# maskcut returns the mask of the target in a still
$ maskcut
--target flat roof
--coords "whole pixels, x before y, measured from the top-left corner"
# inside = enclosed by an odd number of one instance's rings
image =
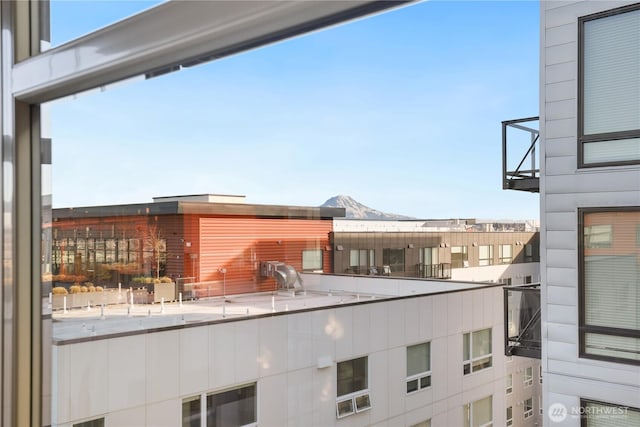
[[[314,274],[313,276],[330,276],[333,280],[328,283],[329,288],[318,287],[295,293],[283,290],[274,292],[213,297],[190,301],[147,304],[127,304],[127,289],[122,289],[122,303],[120,304],[69,309],[66,313],[61,310],[54,311],[52,315],[53,322],[53,344],[62,345],[177,329],[266,317],[285,315],[348,305],[372,303],[391,300],[442,294],[503,286],[489,283],[428,280],[405,278],[388,278],[389,285],[394,281],[407,281],[407,285],[414,287],[422,281],[425,285],[425,292],[407,291],[404,286],[402,291],[392,291],[393,287],[382,288],[375,285],[383,283],[387,279],[379,277],[370,278],[373,292],[356,292],[349,281],[355,278],[358,282],[367,281],[367,276],[354,278],[346,275],[326,275]],[[345,290],[331,288],[341,276],[345,281]],[[43,300],[44,309],[52,310],[48,307],[48,297]],[[119,292],[117,288],[107,292]],[[375,293],[376,290],[387,293]],[[305,284],[310,282],[305,277]]]
[[[275,205],[225,203],[194,202],[187,201],[171,201],[167,202],[156,202],[137,204],[131,204],[58,208],[53,208],[53,221],[65,219],[95,218],[129,216],[168,215],[193,214],[228,216],[244,216],[270,218],[315,219],[331,219],[345,216],[345,208],[318,207]]]

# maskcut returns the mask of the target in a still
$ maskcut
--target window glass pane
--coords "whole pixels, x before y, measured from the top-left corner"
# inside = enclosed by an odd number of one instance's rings
[[[472,408],[472,426],[483,426],[492,421],[492,397],[490,396],[483,399],[477,401],[473,403]]]
[[[471,358],[470,353],[470,345],[469,347],[470,341],[470,334],[466,332],[463,336],[463,360],[468,360]]]
[[[588,333],[585,336],[585,349],[587,353],[597,355],[635,360],[640,362],[640,338],[627,337]]]
[[[584,261],[583,284],[585,299],[584,313],[585,325],[627,329],[634,331],[640,330],[640,274],[639,264],[640,248],[636,245],[635,232],[640,220],[640,212],[636,211],[608,212],[585,213],[583,234],[586,241],[594,229],[605,229],[604,225],[611,228],[611,236],[609,245],[585,246],[583,250]],[[604,335],[590,336],[586,348],[587,353],[601,354],[611,351],[621,351],[628,353],[628,357],[637,360],[636,340],[619,337],[608,338]]]
[[[590,415],[586,419],[586,427],[633,427],[640,426],[640,410],[635,408],[630,408],[623,406],[608,405],[594,402],[587,402],[585,406],[585,413]]]
[[[477,331],[472,334],[472,357],[477,357],[491,353],[491,329],[485,329],[483,330]]]
[[[200,396],[195,396],[189,398],[183,399],[182,406],[182,427],[201,427],[201,401]]]
[[[425,343],[407,347],[407,376],[410,376],[429,371],[430,369],[430,343]]]
[[[257,422],[256,413],[256,387],[254,383],[253,385],[241,388],[210,395],[207,396],[207,427],[240,426]]]
[[[490,245],[482,245],[480,246],[479,247],[479,265],[492,265],[493,263],[493,247]]]
[[[104,418],[101,418],[88,421],[73,424],[73,427],[104,427],[105,423],[104,422]]]
[[[467,261],[468,261],[467,248],[466,246],[452,246],[451,249],[451,268],[460,268],[468,266]]]
[[[367,376],[367,357],[365,357],[337,363],[337,397],[352,393],[357,391],[364,390],[368,387]]]
[[[353,249],[351,250],[350,251],[350,261],[349,265],[352,267],[355,267],[359,265],[359,252],[357,249]]]
[[[398,249],[390,248],[383,248],[383,264],[389,266],[390,266],[391,272],[405,272],[405,263],[404,265],[405,256],[404,249],[400,248]]]
[[[588,21],[584,23],[584,99],[584,131],[585,135],[629,130],[640,129],[640,9],[639,10]]]
[[[630,139],[607,141],[589,142],[583,144],[583,158],[584,164],[606,162],[615,162],[635,160],[640,159],[640,138],[632,138]]]
[[[322,270],[322,250],[318,249],[313,249],[309,250],[303,250],[302,257],[302,266],[303,270]]]

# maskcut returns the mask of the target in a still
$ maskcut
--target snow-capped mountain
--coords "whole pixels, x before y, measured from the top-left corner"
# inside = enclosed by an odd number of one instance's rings
[[[370,208],[358,202],[351,197],[346,195],[339,195],[330,198],[321,205],[321,207],[334,207],[345,208],[346,214],[346,218],[363,219],[393,220],[408,219],[413,219],[413,218],[406,216],[391,213],[387,213]]]

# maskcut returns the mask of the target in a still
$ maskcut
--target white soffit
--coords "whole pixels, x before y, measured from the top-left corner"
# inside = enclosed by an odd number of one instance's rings
[[[32,103],[40,103],[143,74],[155,75],[234,54],[392,8],[402,6],[412,1],[274,1],[260,0],[256,1],[170,1],[16,64],[13,69],[13,90],[15,98]]]

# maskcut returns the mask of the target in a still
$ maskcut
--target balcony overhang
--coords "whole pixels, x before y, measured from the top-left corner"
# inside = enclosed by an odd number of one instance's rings
[[[509,286],[504,288],[504,331],[505,355],[509,356],[513,355],[541,359],[541,327],[540,284],[531,285]]]
[[[539,178],[540,174],[538,154],[536,149],[539,141],[539,131],[537,127],[538,117],[530,117],[526,118],[502,121],[502,165],[503,189],[526,191],[534,193],[539,193]],[[515,162],[511,163],[509,153],[516,156],[516,161],[520,161],[515,167]],[[509,137],[509,131],[517,130],[517,134]],[[521,144],[516,147],[517,143]]]
[[[410,4],[413,0],[379,1],[260,1],[170,1],[18,63],[13,66],[13,93],[17,99],[31,103],[43,102],[138,76],[151,77],[232,55],[390,9]]]

